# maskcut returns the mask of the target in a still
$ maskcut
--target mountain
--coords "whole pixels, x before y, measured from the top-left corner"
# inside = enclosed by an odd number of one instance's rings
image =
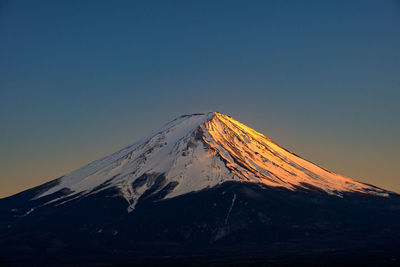
[[[281,147],[265,136],[226,115],[216,112],[203,114],[184,115],[172,121],[153,134],[111,155],[95,161],[75,171],[42,185],[0,200],[0,262],[19,263],[36,261],[50,263],[165,263],[165,259],[170,263],[231,263],[256,264],[262,262],[283,263],[334,260],[397,263],[400,250],[400,197],[395,193],[336,174],[314,164]]]

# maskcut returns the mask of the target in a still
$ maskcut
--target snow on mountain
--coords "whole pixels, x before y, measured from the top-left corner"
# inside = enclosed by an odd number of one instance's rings
[[[116,187],[129,204],[128,211],[132,211],[140,197],[151,188],[155,189],[150,193],[157,193],[164,189],[166,193],[164,198],[170,198],[191,192],[213,187],[226,181],[249,182],[272,187],[283,187],[291,190],[304,189],[319,189],[327,193],[340,196],[344,192],[356,192],[386,196],[387,192],[380,189],[331,172],[303,159],[281,147],[263,135],[235,120],[231,117],[217,112],[210,112],[206,114],[184,115],[174,120],[152,135],[109,156],[93,162],[86,166],[62,177],[57,185],[38,195],[36,199],[49,195],[65,188],[69,189],[68,193],[60,198],[83,197],[111,187]]]

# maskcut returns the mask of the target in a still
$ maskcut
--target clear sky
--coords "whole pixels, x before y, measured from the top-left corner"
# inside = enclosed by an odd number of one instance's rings
[[[400,193],[400,1],[166,1],[0,1],[0,198],[53,179],[117,150],[147,135],[179,115],[214,110],[227,114],[271,138],[279,144],[309,160],[338,173]]]

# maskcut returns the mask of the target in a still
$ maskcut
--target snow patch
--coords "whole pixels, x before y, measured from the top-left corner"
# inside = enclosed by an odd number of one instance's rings
[[[74,193],[78,197],[84,197],[109,188],[116,188],[128,204],[127,212],[131,212],[135,207],[140,197],[146,193],[156,194],[168,185],[174,184],[163,197],[172,198],[180,195],[213,187],[227,181],[250,182],[272,187],[283,187],[291,190],[316,188],[329,194],[341,196],[343,192],[355,192],[388,196],[387,192],[378,188],[361,183],[354,180],[328,171],[312,163],[301,158],[276,144],[270,139],[230,117],[217,112],[211,113],[187,115],[177,118],[149,136],[109,156],[102,158],[64,176],[60,179],[60,183],[39,195],[35,199],[49,195],[65,188],[69,189],[67,194],[51,201],[46,204],[59,201],[59,206],[74,199]],[[227,223],[231,211],[236,199],[235,194],[225,221]],[[166,180],[159,184],[155,180],[158,175],[162,175]]]

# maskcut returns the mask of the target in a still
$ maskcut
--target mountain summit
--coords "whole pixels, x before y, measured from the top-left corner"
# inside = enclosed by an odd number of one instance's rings
[[[293,190],[320,190],[327,193],[340,196],[344,192],[355,192],[388,196],[387,192],[376,187],[358,182],[352,179],[333,173],[305,160],[281,147],[268,138],[261,134],[228,116],[217,112],[210,112],[205,114],[184,115],[172,121],[150,136],[111,155],[96,161],[59,179],[56,185],[35,197],[39,198],[62,190],[69,193],[63,194],[63,198],[69,199],[72,195],[81,197],[101,191],[110,187],[116,187],[129,204],[128,211],[132,210],[140,197],[152,187],[152,194],[165,190],[165,198],[170,198],[191,192],[213,187],[227,181],[244,182],[249,182],[272,187],[281,187]]]
[[[103,265],[141,263],[153,265],[163,263],[187,265],[193,263],[200,265],[286,263],[339,263],[354,261],[358,263],[395,263],[400,252],[400,197],[396,194],[331,172],[303,159],[278,145],[265,136],[226,115],[216,112],[202,114],[184,115],[172,121],[153,134],[111,155],[98,160],[53,181],[0,200],[0,262],[15,264],[86,264]]]

